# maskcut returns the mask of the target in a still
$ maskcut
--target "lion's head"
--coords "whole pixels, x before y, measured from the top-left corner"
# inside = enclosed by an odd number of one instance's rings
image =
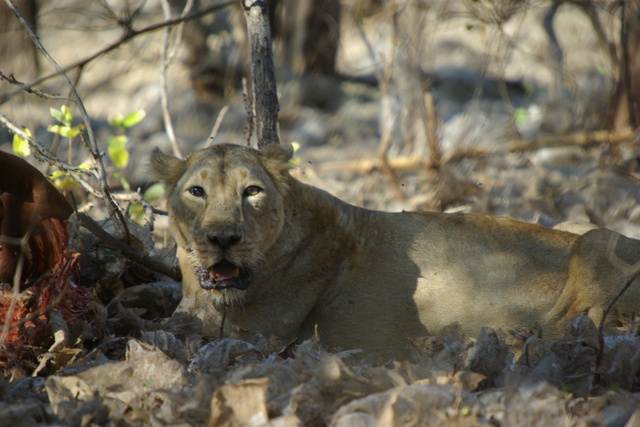
[[[233,299],[240,295],[235,289],[243,290],[250,286],[254,271],[277,240],[285,221],[283,197],[288,190],[289,170],[293,149],[291,145],[270,145],[259,151],[236,145],[218,145],[196,152],[185,160],[164,154],[157,149],[153,152],[151,162],[152,175],[165,185],[169,214],[171,231],[177,242],[190,256],[195,270],[190,272],[183,271],[183,275],[196,274],[201,287],[214,293],[227,292],[226,299]]]

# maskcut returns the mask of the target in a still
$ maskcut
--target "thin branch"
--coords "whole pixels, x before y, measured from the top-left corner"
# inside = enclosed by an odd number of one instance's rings
[[[604,352],[604,338],[603,331],[606,318],[612,308],[618,300],[630,287],[640,276],[640,271],[638,271],[629,278],[625,284],[615,296],[611,300],[607,306],[603,311],[603,314],[598,327],[598,336],[599,346],[596,359],[596,366],[600,366]]]
[[[55,167],[68,174],[88,192],[99,199],[103,199],[106,195],[95,189],[94,185],[86,179],[87,176],[99,182],[99,177],[96,169],[88,169],[80,168],[74,165],[60,161],[60,160],[31,136],[12,122],[5,116],[0,113],[0,122],[12,132],[24,139],[28,142],[35,159]]]
[[[49,151],[53,156],[57,156],[59,145],[62,137],[59,133],[55,133],[51,145],[51,147]],[[79,68],[73,85],[77,85],[82,75],[83,68]],[[69,143],[69,155],[68,159],[70,164],[72,162],[72,158],[71,154],[72,144],[71,137]],[[50,163],[46,171],[46,175],[51,175],[51,165]],[[68,100],[70,100],[70,93],[67,97]],[[82,133],[80,137],[85,137]],[[86,146],[86,142],[82,142],[85,144]]]
[[[33,151],[34,156],[37,160],[48,163],[56,167],[65,172],[76,175],[77,174],[88,174],[93,178],[97,180],[100,179],[96,171],[89,169],[82,169],[74,165],[60,161],[48,150],[32,136],[28,134],[22,129],[2,114],[0,112],[0,122],[13,133],[26,140]],[[84,181],[80,177],[79,181]]]
[[[28,93],[32,94],[44,99],[55,100],[60,100],[69,101],[70,99],[68,96],[51,94],[47,93],[43,91],[37,90],[31,88],[27,88],[23,90]],[[19,81],[12,75],[8,76],[0,71],[0,80],[4,80],[13,85],[19,86],[23,86],[25,84]]]
[[[177,281],[181,281],[181,275],[178,269],[168,266],[144,255],[117,239],[107,232],[89,216],[83,213],[79,212],[76,214],[80,224],[96,236],[104,243],[129,258],[154,271],[169,277]]]
[[[169,54],[169,45],[172,26],[167,26],[163,32],[162,49],[161,80],[161,100],[163,117],[166,133],[171,143],[174,156],[181,158],[182,154],[176,138],[169,110],[168,93],[168,82],[167,73],[171,58]],[[171,19],[171,10],[168,0],[162,0],[161,2],[164,16],[166,20]],[[181,17],[185,17],[190,10],[193,4],[193,0],[188,0],[185,5]],[[175,45],[179,45],[180,42],[177,40]]]
[[[209,138],[205,144],[205,148],[210,147],[214,142],[222,122],[225,116],[229,109],[228,105],[224,105],[219,112],[215,123],[210,134]]]
[[[377,152],[380,163],[380,167],[388,177],[393,192],[396,199],[401,201],[405,201],[406,197],[402,191],[400,184],[396,175],[396,170],[391,167],[388,154],[391,146],[394,120],[389,91],[389,84],[391,77],[392,56],[389,56],[384,59],[384,65],[375,67],[374,71],[380,90],[383,130]],[[375,51],[360,22],[357,22],[356,26],[360,36],[364,43],[371,59],[375,65],[378,61]]]

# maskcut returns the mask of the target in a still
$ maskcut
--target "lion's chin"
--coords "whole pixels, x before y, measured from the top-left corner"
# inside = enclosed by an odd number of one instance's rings
[[[220,290],[228,288],[234,288],[244,290],[248,287],[253,276],[252,270],[247,268],[240,267],[226,260],[223,260],[208,268],[200,267],[197,268],[197,274],[201,287],[206,290]]]

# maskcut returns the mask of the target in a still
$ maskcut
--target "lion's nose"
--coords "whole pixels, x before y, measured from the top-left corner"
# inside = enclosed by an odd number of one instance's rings
[[[227,249],[236,244],[240,242],[241,238],[240,236],[233,234],[228,235],[212,235],[208,237],[209,241],[216,245],[222,249]]]

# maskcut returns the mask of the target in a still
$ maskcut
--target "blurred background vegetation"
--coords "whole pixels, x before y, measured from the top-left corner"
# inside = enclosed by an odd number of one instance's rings
[[[640,4],[634,1],[468,0],[449,1],[271,0],[269,4],[280,106],[279,122],[282,142],[300,142],[298,178],[327,189],[353,203],[372,208],[486,211],[550,225],[566,220],[592,221],[640,237],[637,180],[640,80]],[[244,143],[250,137],[247,131],[248,89],[243,81],[248,72],[246,25],[240,1],[216,9],[221,2],[202,0],[60,0],[53,2],[18,0],[14,2],[45,48],[71,78],[89,114],[89,121],[102,151],[117,154],[104,157],[113,187],[134,190],[148,186],[144,167],[152,147],[187,154],[212,142]],[[83,119],[70,96],[69,87],[39,51],[4,2],[0,5],[0,72],[0,112],[15,125],[27,128],[41,144],[78,166],[88,159],[78,136],[74,140],[46,130],[57,123],[49,111],[68,104],[77,126]],[[144,113],[144,119],[134,127],[114,131],[113,118]],[[215,10],[167,28],[157,24],[210,9]],[[11,151],[12,134],[6,128],[0,131],[0,149]],[[20,89],[20,82],[39,92],[35,94]]]

